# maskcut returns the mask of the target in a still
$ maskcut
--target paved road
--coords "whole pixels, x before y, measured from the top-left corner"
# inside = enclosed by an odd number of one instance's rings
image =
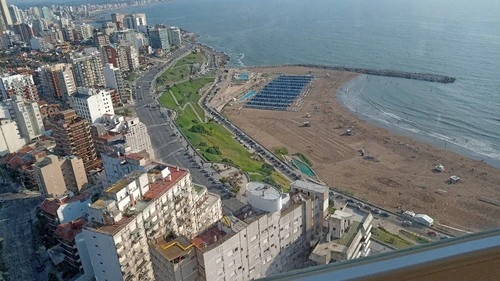
[[[175,126],[166,109],[159,106],[154,88],[154,83],[155,77],[165,69],[174,65],[177,61],[190,52],[192,46],[185,46],[174,52],[169,58],[168,62],[158,64],[150,70],[143,72],[141,77],[136,82],[136,86],[135,90],[136,96],[136,113],[139,118],[148,128],[148,132],[150,136],[155,153],[155,158],[164,162],[189,169],[194,182],[206,186],[210,192],[223,196],[223,211],[227,214],[244,205],[233,198],[229,198],[223,195],[220,183],[216,181],[214,175],[215,171],[210,168],[210,164],[204,162],[189,145]]]

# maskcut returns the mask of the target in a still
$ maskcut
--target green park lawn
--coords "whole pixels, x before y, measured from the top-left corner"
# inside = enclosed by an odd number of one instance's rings
[[[404,239],[399,236],[392,233],[383,228],[379,227],[380,228],[372,228],[372,238],[390,245],[397,249],[401,249],[406,248],[413,246],[414,246],[414,244]]]
[[[268,181],[282,187],[285,192],[289,189],[289,181],[276,171],[270,172],[261,171],[262,166],[265,162],[253,159],[251,153],[235,140],[232,134],[223,126],[215,122],[211,121],[204,123],[199,120],[190,106],[181,109],[186,103],[190,102],[202,118],[204,118],[204,110],[197,104],[200,97],[197,91],[207,84],[213,81],[213,77],[195,79],[178,84],[170,88],[171,93],[165,92],[160,99],[161,104],[178,112],[178,117],[175,121],[183,133],[194,147],[210,162],[227,162],[239,168],[250,175],[251,180],[258,181]],[[172,97],[172,93],[176,98],[180,106],[176,105]],[[218,153],[214,153],[213,149],[209,148],[217,148]]]
[[[204,54],[200,52],[196,53],[192,53],[183,58],[177,62],[174,66],[170,68],[166,71],[158,78],[157,83],[160,85],[168,85],[188,78],[190,74],[190,66],[195,63],[201,64],[204,62],[205,58]]]

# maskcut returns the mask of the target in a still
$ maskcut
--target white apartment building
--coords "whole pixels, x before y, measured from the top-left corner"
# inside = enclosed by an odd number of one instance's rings
[[[81,87],[77,89],[77,93],[71,96],[70,103],[72,107],[80,117],[87,119],[91,123],[98,121],[104,114],[114,114],[114,110],[111,96],[110,92],[102,89],[86,88]]]
[[[79,87],[87,87],[104,86],[105,84],[103,72],[103,65],[101,55],[97,50],[85,55],[83,54],[77,54],[71,61],[73,68],[73,72],[76,84]]]
[[[106,188],[124,177],[128,174],[134,171],[147,171],[146,168],[152,161],[147,153],[133,153],[122,155],[120,153],[106,154],[102,153],[101,158],[103,162],[103,168],[105,172],[106,178]]]
[[[150,248],[155,276],[156,280],[176,281],[181,280],[250,280],[264,277],[302,267],[308,258],[310,246],[309,242],[312,223],[309,219],[312,212],[311,199],[303,198],[299,195],[291,198],[288,194],[281,194],[275,187],[262,183],[250,183],[252,191],[247,192],[247,196],[253,193],[253,204],[248,208],[239,212],[234,216],[226,216],[213,227],[191,240],[173,239],[161,239],[151,244]],[[276,195],[284,199],[278,203]],[[273,211],[264,211],[260,208],[269,209]]]
[[[45,132],[44,128],[43,121],[38,103],[35,101],[22,100],[19,96],[15,96],[10,105],[12,106],[13,112],[16,116],[11,116],[11,118],[15,118],[17,124],[19,128],[21,135],[26,141],[28,143],[37,138],[41,136]]]
[[[106,63],[104,67],[103,72],[105,80],[105,85],[107,88],[116,89],[122,98],[122,102],[124,100],[123,96],[125,93],[125,83],[122,74],[121,70],[117,67],[115,67],[110,63]]]
[[[16,122],[12,120],[8,120],[2,119],[4,120],[0,120],[0,158],[6,154],[15,152],[21,148],[26,144],[25,140],[20,136]]]
[[[93,124],[92,132],[93,132],[94,141],[99,152],[103,153],[116,152],[120,152],[121,154],[138,153],[145,150],[151,159],[155,158],[154,150],[145,124],[141,122],[138,117],[127,117],[108,114],[104,114],[98,121]],[[123,140],[120,142],[116,142],[119,140]]]
[[[168,39],[169,43],[173,46],[179,47],[182,43],[182,39],[181,32],[179,28],[174,26],[172,26],[168,28]]]
[[[373,216],[368,212],[361,221],[354,221],[354,214],[348,213],[341,210],[336,210],[334,214],[329,215],[324,224],[324,230],[326,234],[310,255],[310,259],[314,261],[319,265],[324,265],[334,262],[355,259],[368,256],[370,252],[370,242]]]
[[[76,27],[77,33],[84,39],[88,39],[93,37],[93,28],[91,25],[84,23],[80,25],[77,25]]]
[[[89,224],[83,231],[94,273],[97,280],[154,280],[148,243],[169,233],[192,238],[220,219],[222,215],[220,197],[207,192],[205,188],[193,186],[190,173],[185,170],[159,163],[152,163],[148,172],[134,171],[107,189],[105,193],[107,197],[97,201],[89,207]]]
[[[69,222],[81,217],[85,216],[88,212],[88,207],[91,202],[91,197],[89,193],[85,192],[75,196],[72,192],[70,192],[55,198],[45,199],[40,206],[41,213],[44,217],[49,223],[54,224],[53,229],[60,224]]]
[[[48,66],[43,66],[40,71],[40,76],[42,84],[42,90],[43,98],[49,100],[62,100],[66,102],[70,99],[68,98],[73,95],[77,91],[73,73],[72,64],[67,64],[61,63],[56,65]]]
[[[3,100],[9,99],[15,96],[18,96],[24,99],[31,100],[38,100],[38,94],[37,89],[31,74],[20,74],[10,75],[6,74],[0,78],[0,92]]]

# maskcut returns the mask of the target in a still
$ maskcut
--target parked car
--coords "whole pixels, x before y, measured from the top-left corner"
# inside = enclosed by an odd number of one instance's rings
[[[436,237],[437,235],[438,234],[434,231],[431,231],[427,232],[427,235],[430,237]]]
[[[350,199],[347,199],[346,202],[349,203],[354,203],[354,200]]]
[[[380,215],[383,217],[389,217],[390,215],[386,212],[382,212]]]
[[[410,221],[404,221],[402,224],[403,227],[408,227],[412,226],[412,222]]]
[[[339,199],[343,199],[343,196],[342,195],[338,195],[334,198]]]
[[[380,214],[381,212],[379,209],[375,208],[371,211],[375,214]]]

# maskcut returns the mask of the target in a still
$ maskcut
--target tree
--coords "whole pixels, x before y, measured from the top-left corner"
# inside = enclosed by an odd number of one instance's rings
[[[59,279],[55,273],[51,272],[48,274],[48,281],[59,281]]]

